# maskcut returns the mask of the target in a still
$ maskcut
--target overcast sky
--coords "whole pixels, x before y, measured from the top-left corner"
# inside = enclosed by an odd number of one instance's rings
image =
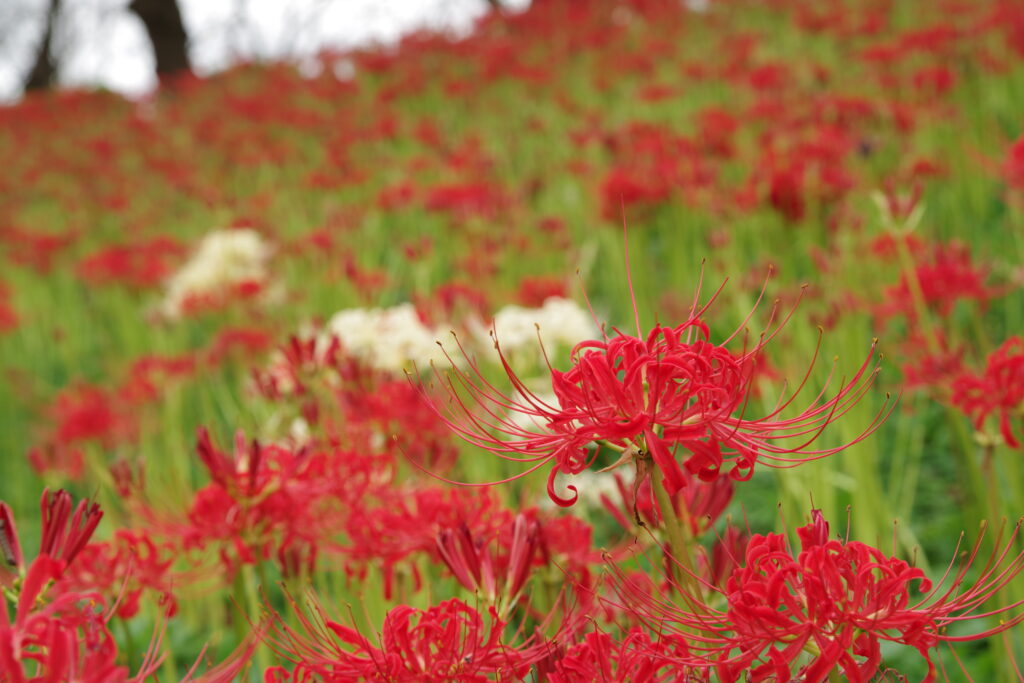
[[[375,42],[389,43],[412,30],[428,26],[463,33],[472,27],[474,20],[489,10],[486,0],[179,0],[190,41],[190,52],[195,70],[204,75],[241,59],[280,57],[300,59],[325,47],[344,48]],[[62,85],[101,86],[131,95],[143,94],[156,85],[151,50],[141,22],[126,9],[129,0],[64,0],[55,40]],[[23,80],[32,63],[43,29],[48,0],[0,0],[0,102],[18,98]],[[530,0],[503,0],[506,7],[523,9]]]

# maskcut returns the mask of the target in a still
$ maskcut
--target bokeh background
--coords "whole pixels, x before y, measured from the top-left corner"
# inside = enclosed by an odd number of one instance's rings
[[[178,4],[187,34],[193,68],[199,75],[208,75],[241,61],[284,60],[310,64],[309,59],[321,49],[342,50],[374,44],[389,45],[410,32],[423,29],[440,30],[457,36],[470,30],[474,22],[494,7],[488,0],[297,0],[289,3],[272,0],[179,0]],[[52,55],[57,68],[56,81],[63,87],[102,87],[131,96],[149,92],[157,85],[153,52],[143,23],[123,0],[7,0],[0,5],[0,102],[10,102],[21,96],[27,78],[38,57],[48,22],[52,22]],[[515,12],[528,6],[530,0],[506,0],[502,6]]]

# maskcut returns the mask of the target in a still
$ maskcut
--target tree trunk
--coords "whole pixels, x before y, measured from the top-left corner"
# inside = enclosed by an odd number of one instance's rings
[[[37,52],[36,60],[25,82],[25,91],[47,89],[53,86],[56,81],[57,71],[53,56],[52,45],[55,20],[60,8],[61,0],[50,0],[44,33]]]
[[[128,8],[137,15],[144,24],[152,45],[156,64],[156,73],[162,84],[170,76],[177,73],[191,71],[187,50],[187,37],[177,0],[132,0]]]

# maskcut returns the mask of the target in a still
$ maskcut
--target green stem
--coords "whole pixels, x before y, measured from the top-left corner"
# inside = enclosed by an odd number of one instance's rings
[[[262,610],[262,602],[259,597],[259,587],[257,583],[254,568],[247,564],[242,566],[239,573],[249,615],[247,619],[239,619],[236,629],[241,641],[250,636],[247,626],[250,620],[258,620]],[[271,665],[265,648],[261,642],[257,647],[254,654],[257,670],[262,674]]]
[[[668,537],[670,550],[669,561],[670,571],[677,576],[679,585],[688,596],[698,604],[703,604],[703,594],[696,575],[690,551],[689,530],[683,528],[675,507],[662,481],[660,470],[656,467],[651,470],[650,476],[653,490],[658,504]],[[680,571],[676,571],[673,562],[681,566]]]

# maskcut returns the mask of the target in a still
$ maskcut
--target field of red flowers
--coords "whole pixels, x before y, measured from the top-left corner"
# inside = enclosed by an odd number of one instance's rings
[[[0,111],[0,581],[0,682],[115,681],[790,681],[1024,681],[1024,537],[1024,340],[1024,11],[1017,0],[587,0],[537,0],[522,14],[490,14],[468,38],[415,34],[396,47],[321,55],[316,71],[266,63],[179,82],[140,102],[84,91],[35,95]]]

